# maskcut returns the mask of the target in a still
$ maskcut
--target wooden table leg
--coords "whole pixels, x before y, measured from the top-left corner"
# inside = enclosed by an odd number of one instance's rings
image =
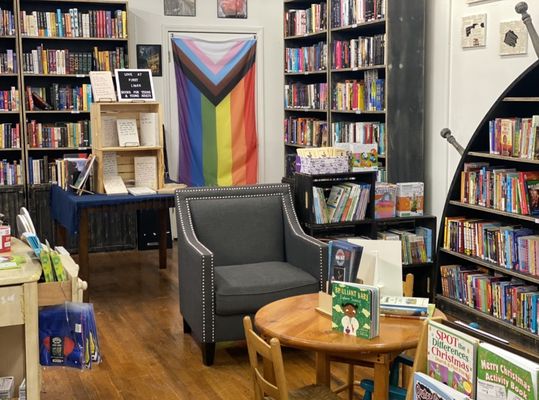
[[[159,211],[159,265],[160,269],[165,269],[167,265],[167,230],[168,212],[168,208],[160,208]]]
[[[324,386],[330,387],[330,358],[327,353],[323,352],[316,352],[316,356],[315,360],[316,366],[316,383],[322,385],[326,385]]]
[[[25,283],[23,287],[24,297],[24,307],[25,319],[24,323],[25,335],[25,354],[26,383],[27,399],[39,399],[40,393],[40,381],[39,376],[40,372],[39,361],[38,304],[37,282]]]
[[[373,399],[380,400],[388,400],[389,386],[389,376],[390,364],[389,357],[384,357],[384,362],[380,363],[375,363],[374,368],[374,388]]]
[[[91,285],[89,262],[89,224],[88,209],[82,208],[79,223],[79,234],[78,255],[79,269],[80,267],[79,276],[80,278],[88,283],[88,289]],[[83,294],[83,299],[85,302],[89,302],[89,290],[85,290]]]

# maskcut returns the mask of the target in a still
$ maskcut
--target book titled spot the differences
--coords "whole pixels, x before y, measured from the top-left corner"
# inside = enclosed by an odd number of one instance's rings
[[[372,286],[353,283],[333,281],[332,286],[332,329],[340,331],[347,335],[359,337],[367,339],[371,339],[379,335],[379,288]]]

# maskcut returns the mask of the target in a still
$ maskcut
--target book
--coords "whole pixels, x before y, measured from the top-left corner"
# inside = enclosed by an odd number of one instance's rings
[[[140,146],[136,119],[116,119],[117,127],[119,147],[132,147]]]
[[[480,343],[477,352],[477,400],[489,400],[493,399],[508,400],[515,400],[519,399],[538,400],[538,386],[539,364],[488,343]]]
[[[350,143],[351,161],[351,168],[352,172],[375,170],[379,169],[378,168],[378,144],[376,143],[369,144],[355,143]]]
[[[54,272],[51,261],[50,256],[48,251],[42,250],[39,255],[40,261],[42,267],[43,277],[46,283],[47,282],[53,282],[55,281],[55,277]]]
[[[380,313],[387,315],[397,315],[408,316],[427,317],[429,314],[429,299],[427,298],[392,296],[382,296],[380,303]]]
[[[158,135],[158,113],[142,113],[142,111],[139,115],[140,127],[140,140],[141,146],[159,146]]]
[[[371,339],[379,335],[379,289],[373,286],[344,282],[333,281],[331,285],[332,295],[332,329],[340,331],[347,335]]]
[[[475,398],[475,389],[474,385],[476,368],[476,357],[479,340],[471,336],[452,328],[433,321],[429,321],[428,331],[427,352],[427,367],[428,375],[433,378],[468,396]]]
[[[413,400],[472,400],[469,396],[459,392],[421,372],[414,372],[414,389]]]
[[[144,195],[149,195],[156,194],[156,191],[146,187],[127,187],[127,191],[131,194],[135,196]]]
[[[61,260],[61,258],[58,252],[49,250],[51,260],[55,275],[57,281],[65,281],[67,280],[67,276]]]
[[[530,215],[539,216],[539,180],[527,180],[526,183],[527,195],[528,199],[529,213]]]
[[[407,182],[405,183],[397,183],[396,206],[396,216],[416,216],[423,215],[424,189],[424,182]]]
[[[375,208],[375,219],[386,218],[390,218],[395,217],[396,213],[396,196],[397,186],[394,184],[377,182],[375,186],[374,206]]]
[[[118,175],[109,175],[111,176],[104,175],[103,180],[103,184],[106,195],[114,195],[127,194],[128,191],[122,178]]]
[[[348,282],[355,282],[358,272],[363,250],[362,246],[341,240],[334,240],[329,242],[329,264],[328,279],[330,282],[334,280]]]

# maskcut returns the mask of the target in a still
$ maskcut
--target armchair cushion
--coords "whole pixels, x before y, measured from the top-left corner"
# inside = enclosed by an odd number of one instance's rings
[[[261,307],[275,300],[296,295],[316,292],[319,287],[319,280],[306,272],[286,262],[269,261],[260,263],[222,266],[215,268],[216,306],[216,315],[253,314]]]

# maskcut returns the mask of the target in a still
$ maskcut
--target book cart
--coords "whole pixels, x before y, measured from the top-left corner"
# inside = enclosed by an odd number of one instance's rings
[[[416,166],[424,164],[424,62],[425,40],[425,0],[384,0],[379,2],[343,0],[284,0],[284,62],[285,100],[284,143],[285,177],[292,178],[294,171],[295,156],[297,148],[330,146],[339,142],[371,143],[372,136],[377,136],[381,180],[391,182],[424,181],[424,170]],[[369,138],[346,138],[335,133],[361,123],[369,133]],[[369,82],[377,88],[364,97],[365,101],[346,101],[347,93],[354,93],[355,99],[361,87],[370,87]],[[351,56],[361,47],[373,49],[370,57]],[[353,10],[358,3],[364,12]]]

